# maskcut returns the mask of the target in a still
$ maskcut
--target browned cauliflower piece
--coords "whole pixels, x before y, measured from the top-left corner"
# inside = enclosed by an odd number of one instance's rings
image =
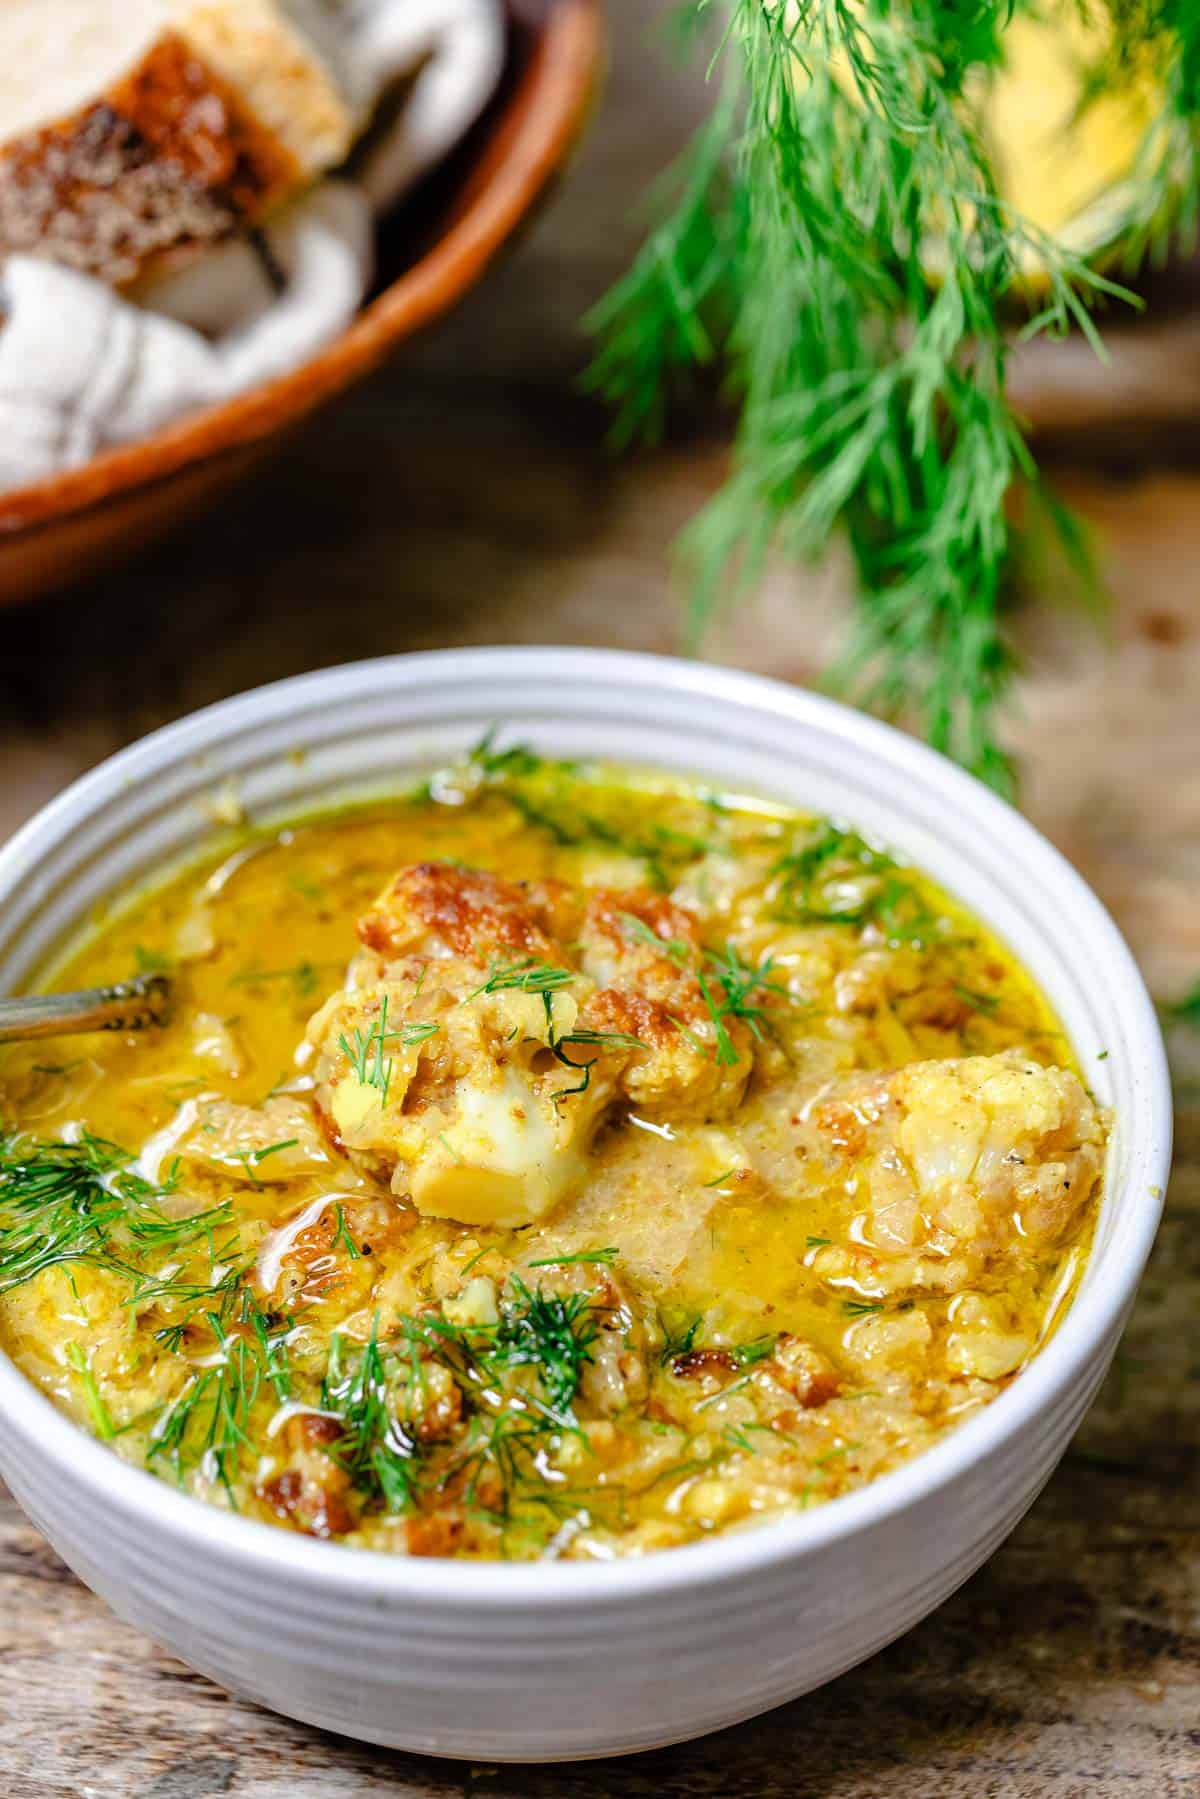
[[[313,1018],[306,1033],[315,1050],[316,1097],[338,1144],[430,1215],[504,1226],[524,1225],[549,1211],[582,1177],[586,1152],[630,1048],[623,1040],[584,1029],[581,1011],[594,990],[540,923],[533,900],[520,889],[485,873],[426,863],[403,871],[359,925],[369,953],[353,971],[354,984],[333,995]]]
[[[402,870],[357,924],[361,943],[388,964],[406,955],[437,959],[457,957],[484,967],[498,958],[528,957],[552,964],[563,953],[544,927],[539,907],[529,892],[484,871],[466,869],[447,863],[432,862],[412,865]]]
[[[582,1022],[598,1031],[624,1033],[638,1040],[621,1077],[622,1091],[634,1108],[650,1117],[713,1118],[729,1115],[741,1103],[753,1062],[753,1039],[745,1019],[724,1010],[724,990],[717,974],[706,970],[698,916],[662,895],[639,890],[601,890],[591,895],[579,928],[580,964],[600,989],[583,1008]]]
[[[860,1077],[815,1100],[801,1113],[799,1151],[814,1165],[826,1164],[830,1184],[846,1187],[854,1213],[847,1226],[854,1247],[819,1247],[811,1262],[817,1274],[834,1285],[881,1297],[904,1290],[955,1293],[970,1285],[987,1264],[996,1258],[1044,1251],[1060,1242],[1084,1210],[1103,1175],[1106,1123],[1073,1072],[1029,1062],[1012,1052],[994,1056],[914,1063],[894,1073]]]
[[[608,1107],[619,1098],[651,1116],[717,1118],[737,1108],[753,1063],[751,1026],[727,1001],[727,989],[701,942],[699,919],[663,896],[638,890],[580,894],[559,882],[514,885],[488,873],[435,862],[404,868],[359,922],[363,950],[351,965],[346,986],[330,998],[309,1024],[317,1100],[334,1142],[429,1214],[471,1223],[516,1226],[541,1217],[578,1184],[593,1134]]]

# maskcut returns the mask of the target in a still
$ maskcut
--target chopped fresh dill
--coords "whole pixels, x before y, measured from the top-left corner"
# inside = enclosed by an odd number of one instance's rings
[[[241,1284],[247,1269],[241,1261],[227,1262],[226,1256],[237,1248],[235,1243],[222,1245],[220,1260],[210,1262],[207,1278],[194,1278],[178,1270],[162,1275],[148,1274],[136,1283],[125,1303],[130,1307],[141,1307],[154,1303],[167,1303],[173,1307],[184,1306],[190,1308],[185,1317],[155,1331],[156,1340],[177,1351],[192,1331],[198,1319],[208,1319],[215,1313],[224,1323],[232,1318],[242,1289]]]
[[[593,1249],[532,1261],[527,1265],[531,1269],[565,1266],[576,1264],[594,1264],[612,1267],[620,1255],[619,1248],[612,1246],[600,1248]]]
[[[248,1325],[253,1333],[265,1374],[281,1404],[289,1399],[294,1388],[287,1352],[287,1339],[291,1329],[291,1319],[279,1320],[262,1310],[251,1291],[243,1285],[240,1297],[240,1322]]]
[[[598,1031],[584,1027],[578,1027],[560,1035],[556,1033],[551,1019],[549,1049],[563,1066],[580,1073],[581,1080],[573,1086],[559,1089],[553,1096],[555,1105],[559,1105],[572,1096],[589,1090],[592,1070],[598,1057],[580,1061],[573,1060],[567,1053],[568,1049],[594,1047],[602,1053],[620,1050],[635,1050],[645,1047],[640,1039],[628,1033]]]
[[[233,1152],[221,1157],[221,1161],[230,1161],[241,1165],[252,1185],[258,1188],[260,1184],[254,1179],[254,1171],[267,1159],[274,1154],[296,1146],[300,1139],[292,1138],[254,1149]]]
[[[748,1342],[734,1346],[730,1353],[737,1368],[747,1368],[769,1358],[774,1352],[779,1340],[779,1332],[765,1334]]]
[[[410,1396],[407,1381],[400,1378],[402,1369],[411,1369],[412,1363],[385,1356],[379,1345],[377,1316],[367,1341],[353,1366],[346,1365],[342,1333],[333,1333],[321,1395],[321,1409],[337,1418],[342,1431],[330,1452],[360,1490],[381,1503],[388,1513],[407,1512],[414,1504],[420,1442],[405,1414]]]
[[[531,1290],[519,1276],[512,1274],[500,1299],[500,1323],[466,1333],[473,1361],[491,1379],[501,1379],[515,1368],[528,1367],[535,1373],[553,1422],[572,1426],[570,1410],[597,1331],[589,1293],[547,1294],[540,1287]]]
[[[510,963],[498,963],[493,966],[484,982],[466,997],[470,1001],[483,995],[512,990],[541,995],[551,995],[569,985],[576,977],[573,970],[554,966],[530,956]]]
[[[860,835],[824,819],[776,862],[771,874],[777,885],[777,905],[781,918],[806,923],[831,922],[861,924],[869,921],[873,901],[882,889],[882,882],[874,878],[896,867],[890,856],[867,843]]]
[[[499,1248],[499,1244],[485,1244],[469,1258],[467,1262],[459,1269],[459,1278],[464,1278],[469,1273],[488,1255],[495,1249]]]
[[[469,764],[478,768],[487,776],[506,775],[527,776],[541,772],[546,765],[545,760],[527,745],[519,743],[502,750],[494,748],[501,726],[497,724],[492,726],[472,749],[469,755]],[[559,762],[555,766],[561,770],[571,769],[573,765]]]
[[[729,1009],[724,998],[717,999],[704,974],[700,973],[697,978],[703,998],[708,1009],[715,1034],[715,1054],[718,1065],[725,1067],[735,1066],[739,1060],[739,1054],[726,1026],[724,1020]]]
[[[507,1525],[523,1505],[570,1517],[582,1501],[580,1492],[547,1480],[542,1457],[564,1434],[584,1438],[572,1408],[597,1332],[593,1298],[586,1291],[563,1296],[529,1288],[519,1276],[511,1275],[499,1298],[499,1318],[492,1324],[455,1324],[436,1311],[398,1319],[393,1336],[381,1342],[376,1317],[367,1344],[351,1359],[340,1333],[334,1333],[320,1396],[320,1409],[338,1419],[342,1432],[327,1450],[370,1503],[392,1513],[407,1513],[453,1486],[470,1508]],[[451,1375],[462,1396],[466,1430],[448,1460],[431,1465],[421,1426],[430,1363],[435,1361]]]
[[[414,1047],[430,1039],[440,1028],[436,1022],[409,1022],[396,1029],[388,1029],[389,996],[385,994],[381,1001],[378,1016],[369,1028],[356,1027],[349,1039],[344,1033],[339,1038],[339,1047],[350,1062],[360,1086],[373,1088],[379,1094],[381,1107],[387,1105],[394,1065],[393,1059],[385,1053],[388,1043],[398,1043],[404,1047]]]
[[[767,956],[757,965],[746,964],[732,943],[727,943],[722,953],[708,952],[707,959],[709,967],[721,985],[724,994],[719,1017],[734,1017],[743,1020],[757,1039],[762,1039],[764,1010],[761,996],[772,995],[785,999],[789,997],[787,988],[769,977],[776,965],[773,957]],[[711,1004],[710,996],[702,981],[706,999]]]
[[[110,1440],[116,1435],[116,1431],[85,1352],[77,1342],[66,1344],[64,1352],[69,1365],[79,1376],[89,1416],[97,1436],[104,1440]]]
[[[652,947],[659,953],[667,956],[681,967],[689,964],[694,956],[692,946],[683,940],[663,938],[640,918],[629,912],[623,912],[618,916],[628,936]]]
[[[233,1484],[242,1455],[249,1447],[248,1424],[267,1369],[258,1337],[227,1329],[218,1313],[208,1313],[206,1318],[221,1350],[218,1364],[194,1369],[176,1398],[163,1410],[151,1428],[146,1453],[147,1467],[164,1462],[181,1485],[186,1474],[197,1467],[205,1477],[216,1480],[224,1489],[230,1505],[236,1508]]]
[[[944,926],[938,916],[927,907],[910,877],[900,869],[889,854],[830,821],[823,821],[775,863],[772,873],[775,890],[774,908],[780,920],[808,924],[829,924],[874,929],[890,943],[924,944]]]
[[[677,874],[707,853],[712,846],[708,839],[655,821],[639,834],[633,834],[587,805],[588,780],[577,763],[543,757],[521,743],[502,751],[494,748],[495,728],[472,752],[469,763],[483,783],[484,790],[500,794],[529,826],[543,831],[557,844],[564,847],[600,846],[643,862],[650,881],[665,892]]]
[[[994,1015],[1000,1004],[1000,995],[983,992],[966,987],[959,983],[955,983],[953,989],[956,995],[968,1005],[990,1016]]]
[[[351,1260],[359,1260],[362,1253],[355,1243],[347,1226],[342,1206],[338,1204],[334,1211],[335,1229],[332,1241],[332,1247],[344,1247]]]
[[[695,1408],[697,1412],[702,1411],[731,1397],[743,1389],[749,1384],[751,1377],[750,1373],[745,1373],[728,1385],[709,1395],[698,1402]]]
[[[151,1183],[135,1171],[130,1157],[119,1146],[84,1132],[76,1142],[43,1142],[12,1136],[0,1139],[0,1295],[52,1267],[85,1261],[140,1280],[146,1255],[173,1251],[211,1237],[217,1227],[228,1223],[232,1213],[228,1203],[176,1218],[163,1209],[163,1202],[175,1192],[177,1170],[173,1167],[162,1184]]]
[[[466,1004],[486,994],[515,991],[537,995],[542,999],[547,1026],[547,1046],[560,1063],[582,1077],[577,1084],[559,1090],[553,1095],[556,1106],[570,1097],[588,1090],[596,1056],[579,1062],[567,1052],[572,1049],[595,1048],[602,1052],[644,1047],[639,1039],[627,1033],[599,1031],[581,1026],[559,1034],[555,1027],[553,997],[578,978],[573,970],[527,957],[512,962],[494,964],[484,982],[466,997]],[[517,1036],[519,1027],[515,1027],[511,1037]]]
[[[719,1187],[737,1171],[737,1165],[731,1165],[723,1173],[708,1181],[701,1185],[706,1189]]]
[[[324,896],[324,890],[314,882],[302,871],[297,870],[288,876],[288,884],[289,888],[310,903],[315,904],[320,902]]]
[[[659,1312],[658,1317],[659,1326],[663,1336],[663,1344],[660,1354],[660,1362],[664,1365],[691,1351],[703,1320],[698,1314],[685,1323],[672,1323]]]
[[[882,1302],[847,1300],[843,1302],[843,1310],[848,1316],[858,1317],[870,1314],[883,1312],[885,1308]]]
[[[326,970],[339,971],[344,964],[334,960],[319,962],[303,959],[291,967],[272,969],[247,968],[231,977],[228,985],[236,987],[285,982],[292,986],[298,999],[313,998],[319,991],[321,973]]]
[[[835,1446],[821,1456],[814,1459],[813,1467],[822,1468],[832,1462],[856,1451],[863,1446],[858,1443],[843,1443]]]

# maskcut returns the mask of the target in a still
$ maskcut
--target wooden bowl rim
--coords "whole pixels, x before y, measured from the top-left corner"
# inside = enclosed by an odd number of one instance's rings
[[[599,66],[602,42],[600,0],[554,0],[540,33],[526,110],[500,166],[445,233],[415,263],[367,305],[335,340],[296,368],[218,404],[195,412],[135,443],[109,449],[81,465],[0,494],[0,533],[11,537],[40,530],[136,488],[147,487],[259,441],[307,414],[380,361],[397,344],[434,321],[468,291],[511,235],[570,150],[586,120]]]

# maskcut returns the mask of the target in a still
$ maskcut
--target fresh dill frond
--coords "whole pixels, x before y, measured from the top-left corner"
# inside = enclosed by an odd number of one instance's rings
[[[344,1247],[351,1260],[360,1260],[361,1252],[353,1239],[347,1226],[342,1206],[337,1204],[334,1211],[335,1230],[332,1239],[332,1247]]]
[[[154,1333],[157,1341],[177,1355],[203,1347],[203,1353],[186,1358],[190,1369],[176,1397],[160,1410],[149,1430],[143,1459],[152,1473],[168,1470],[180,1485],[194,1470],[224,1486],[230,1505],[235,1505],[234,1484],[244,1454],[250,1450],[250,1418],[265,1381],[281,1403],[291,1396],[293,1385],[286,1346],[292,1322],[264,1312],[246,1281],[247,1267],[233,1267],[206,1292],[167,1280],[139,1289],[138,1300],[169,1298],[176,1302],[192,1301],[190,1308],[178,1322]]]
[[[697,979],[703,999],[708,1010],[715,1037],[715,1055],[718,1066],[731,1067],[738,1063],[739,1054],[724,1021],[729,1009],[723,996],[715,994],[704,973],[699,972]]]
[[[272,1155],[296,1146],[299,1140],[292,1138],[252,1149],[232,1152],[219,1159],[239,1164],[245,1172],[247,1178],[254,1187],[258,1188],[262,1185],[256,1180],[254,1171],[259,1167],[261,1163]]]
[[[241,1287],[239,1316],[240,1322],[250,1327],[257,1345],[264,1373],[281,1404],[292,1396],[293,1382],[286,1344],[292,1328],[292,1320],[285,1318],[280,1322],[275,1316],[264,1311],[248,1286]]]
[[[751,1367],[769,1358],[774,1352],[779,1340],[780,1332],[764,1334],[750,1341],[734,1346],[730,1352],[735,1366],[740,1369]]]
[[[588,1027],[577,1027],[561,1034],[556,1033],[552,1020],[548,1047],[556,1059],[565,1067],[580,1074],[580,1081],[574,1085],[557,1090],[552,1097],[556,1106],[565,1102],[568,1098],[589,1091],[592,1070],[599,1056],[580,1061],[575,1061],[567,1051],[595,1047],[602,1054],[622,1050],[637,1050],[645,1047],[641,1039],[629,1033],[596,1030]]]
[[[415,1502],[418,1475],[419,1439],[407,1418],[408,1384],[401,1372],[407,1365],[380,1349],[376,1317],[368,1339],[352,1367],[346,1363],[342,1334],[333,1334],[321,1394],[321,1409],[338,1419],[342,1432],[329,1451],[359,1489],[381,1504],[388,1513],[408,1512]]]
[[[823,820],[776,862],[772,871],[774,912],[781,920],[800,923],[844,925],[860,929],[871,925],[890,943],[922,943],[938,930],[940,921],[924,901],[912,880],[888,853],[872,845],[856,833]]]
[[[344,964],[334,960],[318,962],[308,959],[303,959],[291,966],[277,969],[261,969],[251,966],[230,977],[229,985],[234,987],[263,985],[285,982],[292,986],[298,999],[313,998],[318,992],[323,971],[337,972]]]
[[[422,1320],[431,1341],[456,1354],[458,1371],[471,1392],[491,1391],[503,1405],[512,1397],[512,1378],[516,1370],[530,1369],[535,1378],[533,1387],[523,1383],[518,1396],[523,1405],[532,1405],[550,1426],[577,1429],[571,1408],[598,1330],[592,1294],[584,1291],[563,1295],[530,1288],[519,1275],[511,1274],[499,1299],[499,1318],[495,1324],[457,1325],[437,1315]]]
[[[595,808],[586,773],[577,763],[540,756],[522,743],[501,751],[494,748],[495,730],[476,746],[469,763],[484,791],[500,795],[527,824],[544,832],[561,848],[601,847],[644,863],[648,879],[662,891],[668,890],[677,876],[712,848],[708,839],[656,821],[637,833],[629,832],[622,819],[609,818]]]
[[[404,1047],[413,1047],[427,1041],[439,1031],[440,1027],[436,1022],[412,1021],[391,1030],[388,1025],[389,996],[384,994],[375,1021],[367,1028],[356,1027],[349,1037],[344,1033],[339,1036],[339,1047],[350,1063],[360,1086],[372,1088],[379,1093],[381,1106],[387,1105],[394,1065],[393,1058],[386,1054],[387,1045],[396,1043]]]
[[[738,1171],[738,1165],[734,1164],[725,1169],[722,1173],[711,1179],[702,1183],[704,1189],[718,1188]]]
[[[183,1317],[155,1331],[156,1340],[177,1351],[192,1329],[197,1317],[207,1318],[214,1313],[225,1323],[234,1315],[246,1269],[242,1262],[227,1263],[222,1259],[210,1263],[206,1279],[175,1267],[166,1273],[148,1273],[136,1282],[125,1304],[138,1309],[154,1303],[188,1308]],[[222,1245],[222,1256],[235,1248],[235,1244]]]
[[[624,931],[629,938],[652,947],[659,953],[668,957],[679,966],[686,966],[693,958],[692,946],[681,939],[663,938],[640,918],[629,912],[621,912],[619,916]]]
[[[491,1353],[492,1366],[528,1367],[535,1369],[551,1410],[561,1419],[570,1412],[585,1365],[591,1361],[591,1347],[598,1333],[589,1293],[562,1295],[544,1293],[540,1287],[531,1291],[518,1276],[512,1275],[501,1301],[501,1322]]]
[[[85,1132],[74,1142],[45,1142],[14,1136],[0,1138],[0,1295],[52,1267],[84,1262],[107,1268],[140,1282],[145,1257],[181,1249],[208,1238],[231,1218],[228,1202],[189,1215],[173,1216],[162,1204],[174,1191],[178,1171],[172,1169],[163,1183],[154,1184],[136,1172],[131,1158],[121,1147]]]
[[[64,1354],[69,1365],[78,1375],[94,1433],[103,1440],[111,1440],[116,1434],[115,1426],[101,1393],[86,1353],[78,1343],[72,1342],[65,1345]]]
[[[510,775],[524,776],[538,773],[546,766],[546,760],[525,743],[516,743],[504,749],[496,749],[495,744],[501,727],[497,724],[490,728],[469,753],[468,764],[479,769],[487,776]],[[560,763],[558,767],[565,768],[572,765]]]
[[[559,1267],[578,1264],[613,1266],[621,1253],[614,1245],[531,1261],[528,1266],[531,1270],[546,1267]]]
[[[756,1038],[761,1040],[764,1033],[765,999],[769,994],[786,1001],[790,997],[787,988],[769,977],[776,966],[774,958],[767,955],[759,964],[748,964],[731,942],[727,942],[722,952],[708,952],[707,962],[723,991],[721,1017],[733,1017],[743,1020]]]
[[[663,1344],[660,1353],[660,1362],[665,1365],[692,1350],[703,1321],[699,1314],[685,1321],[672,1321],[659,1312],[658,1321],[663,1338]]]
[[[484,994],[511,991],[547,995],[557,992],[570,984],[576,977],[573,970],[554,966],[531,956],[508,963],[496,962],[484,982],[466,997],[472,1000]]]
[[[717,611],[756,583],[771,547],[810,559],[839,531],[854,563],[858,601],[851,637],[828,677],[832,687],[887,714],[915,717],[933,743],[1000,788],[1010,779],[996,724],[1015,666],[1003,619],[1012,540],[1004,502],[1015,482],[1036,482],[1036,466],[1005,389],[1011,338],[1023,314],[1022,338],[1077,329],[1102,353],[1092,311],[1107,299],[1138,303],[1083,256],[1033,226],[999,193],[983,123],[988,72],[1000,63],[1014,0],[946,7],[943,0],[779,0],[687,0],[682,13],[711,22],[718,96],[689,153],[656,195],[653,227],[632,269],[589,316],[598,347],[588,381],[614,408],[616,440],[658,437],[678,378],[712,365],[740,408],[730,478],[681,539],[692,643],[698,643]],[[1131,264],[1195,238],[1200,208],[1200,11],[1181,0],[1108,0],[1116,60],[1091,78],[1103,87],[1131,79],[1119,53],[1145,42],[1160,68],[1166,96],[1130,173],[1125,213],[1115,227]]]
[[[234,1484],[241,1458],[250,1447],[249,1422],[267,1368],[258,1339],[239,1330],[227,1330],[218,1313],[208,1313],[207,1321],[220,1349],[217,1364],[194,1369],[176,1398],[165,1408],[151,1428],[146,1451],[146,1465],[153,1470],[160,1461],[167,1465],[179,1484],[193,1468],[223,1487],[230,1505],[236,1508]]]
[[[872,846],[857,833],[822,819],[777,861],[771,872],[776,894],[775,906],[782,918],[798,922],[864,922],[871,896],[880,890],[880,884],[869,879],[895,867],[891,857]]]

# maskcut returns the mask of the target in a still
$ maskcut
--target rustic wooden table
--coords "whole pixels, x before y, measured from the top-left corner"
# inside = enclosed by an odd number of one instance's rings
[[[990,1565],[919,1630],[820,1693],[712,1740],[622,1763],[536,1769],[473,1768],[368,1750],[279,1719],[226,1696],[120,1623],[72,1578],[0,1490],[0,1794],[19,1799],[348,1799],[369,1794],[527,1799],[703,1794],[726,1799],[1072,1799],[1110,1794],[1139,1799],[1200,1792],[1200,1043],[1178,1032],[1179,1150],[1166,1223],[1118,1367],[1080,1437],[1032,1513]],[[614,5],[614,66],[604,105],[576,170],[520,251],[451,324],[320,422],[236,499],[141,564],[72,598],[0,617],[0,835],[103,754],[178,713],[265,680],[360,656],[469,641],[561,641],[671,650],[678,640],[663,551],[673,531],[711,488],[723,466],[719,427],[690,431],[660,453],[615,465],[603,453],[598,415],[574,393],[579,315],[621,265],[631,243],[626,207],[680,140],[701,101],[693,84],[653,68],[641,39],[639,0]],[[1029,666],[1012,735],[1024,762],[1023,804],[1099,889],[1134,943],[1156,992],[1179,993],[1200,973],[1200,475],[1139,460],[1104,472],[1066,471],[1068,491],[1094,522],[1117,604],[1106,632],[1045,603],[1018,621]],[[761,603],[709,647],[725,660],[810,680],[838,631],[845,583],[836,564],[814,575],[775,569]]]

